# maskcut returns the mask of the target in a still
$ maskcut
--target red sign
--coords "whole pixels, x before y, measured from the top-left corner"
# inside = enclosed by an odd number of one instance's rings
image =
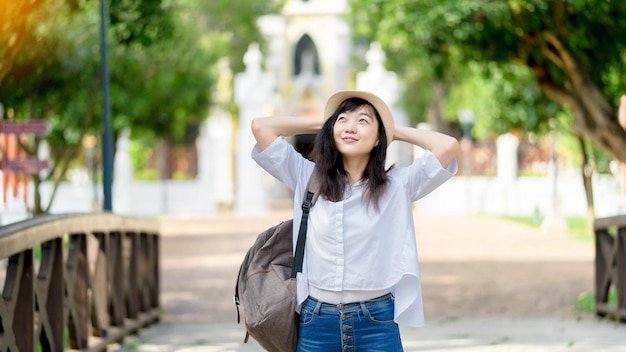
[[[0,133],[11,134],[34,134],[37,136],[46,136],[48,133],[48,124],[47,120],[41,119],[34,119],[32,120],[0,120]]]
[[[2,160],[1,165],[2,171],[9,172],[21,173],[34,174],[38,172],[43,169],[48,168],[49,164],[47,160],[41,160],[34,158],[29,158],[27,159],[16,159]]]

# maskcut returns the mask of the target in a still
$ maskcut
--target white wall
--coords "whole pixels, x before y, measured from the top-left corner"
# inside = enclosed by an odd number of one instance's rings
[[[498,182],[496,177],[472,177],[456,176],[440,187],[431,194],[420,200],[415,205],[417,210],[424,213],[443,214],[459,214],[466,213],[492,215],[532,216],[538,210],[543,217],[550,211],[552,204],[551,178],[547,177],[519,177],[508,187]],[[607,175],[596,175],[593,180],[595,209],[597,217],[611,216],[626,213],[626,199],[619,195],[619,182],[615,177]],[[566,216],[586,216],[586,198],[581,177],[577,175],[559,176],[557,187],[557,194],[561,213]]]
[[[532,216],[537,210],[544,216],[550,211],[552,197],[549,177],[520,177],[508,187],[501,185],[495,177],[472,177],[456,176],[414,205],[417,211],[427,214],[467,214]],[[122,215],[156,217],[163,215],[196,217],[213,215],[217,212],[215,205],[211,203],[208,191],[198,182],[194,180],[182,181],[152,181],[132,182],[129,198],[131,202],[128,212]],[[598,217],[612,216],[626,213],[626,199],[620,195],[619,181],[615,177],[606,175],[597,175],[593,178],[596,213]],[[93,185],[85,182],[67,183],[60,184],[51,212],[56,213],[91,212],[94,190]],[[586,203],[583,185],[580,176],[574,174],[559,176],[557,191],[559,197],[561,213],[566,216],[584,216],[586,212]],[[21,194],[14,199],[10,197],[8,203],[0,209],[0,223],[5,224],[26,218],[25,208],[21,203]],[[42,189],[42,197],[47,200],[51,196],[51,184],[43,184]],[[269,193],[276,193],[274,185],[267,185]],[[98,198],[102,199],[100,184],[97,186]],[[273,204],[290,204],[289,199],[282,202],[273,202]],[[284,191],[279,197],[289,197]]]

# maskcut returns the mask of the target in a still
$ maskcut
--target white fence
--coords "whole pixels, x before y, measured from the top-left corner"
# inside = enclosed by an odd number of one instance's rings
[[[471,177],[457,176],[415,204],[417,211],[427,214],[468,214],[534,216],[545,216],[553,208],[553,194],[556,193],[560,212],[563,216],[584,216],[586,212],[586,199],[581,177],[575,174],[559,176],[557,189],[554,193],[550,177],[519,177],[511,184],[501,184],[496,177]],[[195,217],[216,215],[219,208],[212,191],[197,181],[155,181],[133,182],[127,191],[113,199],[114,212],[124,215],[155,217],[166,215]],[[94,205],[95,193],[101,204],[102,197],[100,184],[95,186],[85,182],[61,183],[50,213],[63,213],[86,212],[101,208],[99,204]],[[602,217],[622,214],[626,213],[626,198],[621,196],[619,182],[615,177],[606,175],[596,175],[593,180],[596,215]],[[27,217],[26,206],[21,202],[22,197],[20,193],[14,198],[8,195],[8,201],[0,211],[0,223],[5,224]],[[290,204],[288,193],[275,186],[269,189],[272,204]],[[41,187],[42,198],[47,202],[51,193],[51,185],[44,183]],[[32,187],[28,194],[32,195]]]

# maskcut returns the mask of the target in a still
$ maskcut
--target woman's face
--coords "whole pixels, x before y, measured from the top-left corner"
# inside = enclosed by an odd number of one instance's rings
[[[372,107],[368,105],[362,105],[353,111],[341,113],[335,122],[333,130],[333,137],[338,150],[344,157],[357,156],[365,156],[369,157],[370,152],[379,143],[379,136],[378,132],[379,126],[378,120]]]

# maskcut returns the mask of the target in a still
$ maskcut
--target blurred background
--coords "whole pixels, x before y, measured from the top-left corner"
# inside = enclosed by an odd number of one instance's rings
[[[605,0],[514,1],[362,0],[0,0],[0,144],[2,155],[0,221],[3,225],[38,214],[101,211],[150,217],[215,215],[220,213],[261,214],[291,205],[290,193],[261,170],[249,157],[254,143],[248,124],[256,116],[285,115],[321,118],[325,99],[337,89],[361,89],[376,92],[392,106],[397,123],[436,130],[460,139],[459,175],[417,204],[416,211],[426,214],[475,214],[504,217],[552,230],[575,227],[588,232],[595,217],[622,214],[626,209],[625,183],[626,135],[617,115],[620,96],[626,93],[626,35],[626,2]],[[404,165],[422,152],[394,142],[389,150],[389,163]],[[308,155],[314,135],[289,138],[301,153]]]

